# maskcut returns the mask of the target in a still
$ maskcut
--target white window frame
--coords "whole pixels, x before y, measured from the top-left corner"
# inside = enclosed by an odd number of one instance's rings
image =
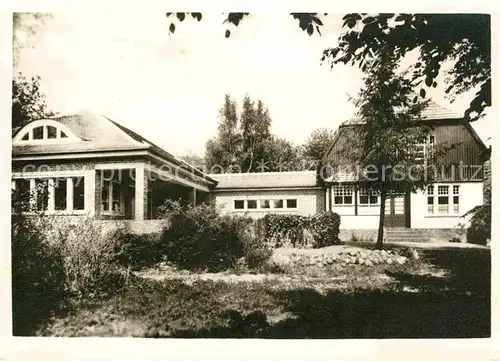
[[[459,217],[461,209],[461,188],[460,184],[448,183],[438,183],[427,186],[425,194],[426,216],[429,217]],[[447,212],[440,212],[439,197],[445,197],[448,199],[447,208]],[[431,205],[428,202],[429,197],[432,197],[433,201]],[[454,204],[455,197],[458,197],[458,203]],[[431,206],[433,211],[430,212]]]
[[[355,194],[353,185],[339,184],[332,186],[332,194],[331,198],[332,206],[337,207],[350,207],[354,206],[355,202],[354,201]],[[336,197],[342,197],[343,202],[341,203],[336,203],[335,200]],[[351,203],[346,203],[344,202],[344,198],[350,196],[351,198]]]
[[[37,144],[44,143],[42,144],[61,143],[73,142],[76,140],[80,140],[80,138],[73,133],[68,127],[61,123],[54,120],[46,119],[32,122],[27,125],[20,130],[13,139],[13,144],[17,144],[21,145],[28,144]],[[43,127],[43,134],[42,139],[34,139],[33,134],[33,130],[39,127]],[[56,138],[48,138],[48,126],[55,127],[57,131]],[[22,139],[28,134],[28,138],[26,141]],[[63,131],[66,136],[65,138],[61,137]]]
[[[415,156],[415,161],[420,161],[424,163],[427,161],[429,150],[428,152],[429,147],[434,145],[436,142],[436,138],[435,134],[429,134],[428,133],[426,142],[417,144],[417,148]]]
[[[380,205],[380,198],[377,191],[372,191],[368,192],[365,188],[359,188],[358,191],[358,206],[363,207],[375,207]],[[361,203],[361,197],[363,196],[367,196],[368,198],[368,203]],[[376,203],[371,203],[370,200],[370,196],[374,196],[378,198],[377,199]]]
[[[116,216],[125,216],[125,205],[124,198],[123,189],[120,189],[120,195],[119,199],[120,205],[120,211],[115,211],[112,209],[113,203],[113,188],[115,184],[122,185],[121,180],[113,179],[109,180],[105,178],[105,181],[109,182],[108,197],[108,204],[109,208],[106,212],[103,208],[102,198],[101,201],[101,214],[105,215]],[[101,183],[104,188],[104,180]],[[101,189],[101,197],[102,195],[102,188]]]
[[[41,213],[49,215],[82,215],[87,213],[89,205],[87,203],[87,194],[88,188],[84,186],[84,210],[77,210],[73,209],[73,197],[74,187],[73,178],[84,178],[84,184],[87,184],[88,180],[85,173],[73,173],[70,175],[63,175],[59,176],[38,174],[36,175],[21,175],[13,176],[12,183],[12,189],[15,190],[17,186],[16,184],[16,180],[26,180],[30,182],[30,192],[32,196],[30,199],[31,207],[30,205],[31,210],[22,213],[28,215]],[[48,201],[47,210],[41,210],[43,211],[36,210],[37,205],[36,184],[37,180],[48,180]],[[61,181],[67,181],[66,196],[66,209],[62,210],[55,210],[55,186],[56,180]]]
[[[299,201],[298,197],[292,197],[294,196],[286,197],[261,196],[259,197],[238,197],[231,200],[232,204],[231,208],[233,212],[284,212],[297,211],[299,208]],[[287,200],[296,200],[296,207],[287,207]],[[244,208],[235,208],[235,201],[244,201]],[[258,204],[256,208],[248,208],[248,201],[254,201]],[[261,207],[261,202],[268,201],[270,208],[265,208]],[[282,201],[283,208],[275,207],[274,202],[277,201]]]

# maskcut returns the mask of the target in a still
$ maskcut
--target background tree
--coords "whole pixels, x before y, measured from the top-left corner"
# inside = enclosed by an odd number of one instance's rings
[[[270,160],[270,155],[266,146],[272,141],[270,130],[271,120],[268,110],[259,99],[256,106],[247,95],[243,102],[243,109],[240,120],[241,126],[242,146],[243,154],[242,167],[244,172],[254,172],[259,171],[259,163],[262,170],[262,163]]]
[[[428,144],[427,158],[420,163],[416,156],[420,148],[426,144],[428,135],[432,128],[419,117],[429,101],[414,101],[412,82],[403,74],[396,74],[397,61],[389,56],[383,58],[374,66],[370,68],[370,73],[364,78],[364,85],[354,102],[358,110],[358,115],[361,121],[353,126],[354,131],[350,132],[351,136],[344,150],[350,161],[359,166],[360,171],[357,175],[359,186],[377,193],[380,197],[379,225],[376,248],[381,249],[383,245],[383,233],[385,218],[386,199],[404,196],[406,193],[424,189],[429,184],[435,182],[439,174],[435,172],[429,172],[428,165],[436,163],[449,148],[435,146],[432,150]]]
[[[204,157],[194,153],[190,152],[189,153],[178,157],[180,158],[180,159],[197,168],[203,171],[205,168],[205,161]]]
[[[238,115],[236,102],[227,94],[224,103],[220,111],[220,115],[217,135],[206,143],[205,152],[206,167],[209,171],[240,172],[262,172],[296,170],[300,169],[300,162],[298,148],[290,142],[271,133],[271,125],[272,121],[269,111],[262,101],[253,102],[249,96],[244,97],[241,114]]]
[[[303,147],[302,155],[303,159],[312,163],[315,162],[319,162],[325,152],[332,143],[335,135],[334,131],[330,129],[326,128],[320,128],[313,131],[305,143]]]
[[[271,171],[279,172],[282,171],[298,171],[306,169],[307,164],[304,164],[302,156],[301,147],[295,145],[291,142],[283,138],[273,135],[271,141],[266,146],[266,152],[268,155],[268,164],[264,164]]]
[[[40,77],[36,76],[29,78],[27,78],[20,73],[12,80],[12,127],[13,131],[33,120],[53,115],[55,114],[48,111],[45,99],[45,95],[40,91]]]
[[[242,138],[239,125],[239,120],[237,112],[237,103],[226,93],[224,103],[219,112],[219,122],[216,136],[208,141],[205,146],[205,162],[208,169],[210,169],[216,165],[223,168],[227,172],[240,172],[242,153]]]

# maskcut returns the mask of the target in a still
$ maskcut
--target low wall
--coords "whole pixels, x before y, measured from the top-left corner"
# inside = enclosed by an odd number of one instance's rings
[[[458,238],[462,242],[466,242],[466,231],[458,228],[440,229],[416,229],[412,228],[410,229],[402,229],[405,234],[402,240],[412,241],[411,236],[413,234],[415,235],[416,241],[425,242],[447,242],[454,238]],[[341,241],[346,242],[351,241],[354,237],[359,241],[376,241],[378,232],[378,229],[340,229],[339,236]],[[384,232],[384,239],[388,240],[388,234],[387,229]],[[395,238],[392,234],[390,238]]]
[[[105,231],[110,231],[122,228],[130,232],[137,234],[146,234],[155,233],[161,231],[161,229],[169,224],[168,220],[125,220],[121,221],[113,220],[97,220],[94,222],[99,222],[103,227]]]
[[[339,229],[339,238],[342,242],[346,242],[350,241],[355,237],[359,241],[376,241],[377,237],[378,229]]]

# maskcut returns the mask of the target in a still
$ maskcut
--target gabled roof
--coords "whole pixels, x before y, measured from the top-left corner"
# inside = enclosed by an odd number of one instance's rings
[[[427,107],[421,112],[421,118],[424,120],[433,120],[456,119],[464,119],[463,115],[461,115],[441,106],[434,101],[430,100]],[[348,119],[341,124],[341,126],[347,126],[351,125],[364,124],[363,120],[358,116],[356,115],[349,119]]]
[[[426,108],[421,112],[421,117],[425,124],[433,125],[456,124],[463,125],[469,132],[479,147],[483,152],[487,152],[487,149],[483,142],[474,130],[469,122],[461,115],[451,111],[439,105],[431,100]],[[328,163],[327,158],[330,153],[337,146],[341,148],[350,147],[351,149],[356,147],[363,142],[359,136],[355,137],[357,126],[364,124],[363,120],[355,116],[341,123],[330,145],[323,155],[318,172],[318,177],[321,167]],[[355,164],[358,162],[353,159],[347,159],[347,155],[343,155],[343,165],[348,164]],[[351,175],[337,175],[339,178],[348,181]],[[346,143],[346,139],[349,139],[349,144]]]
[[[219,182],[215,190],[228,189],[251,188],[290,188],[313,187],[317,186],[317,180],[316,171],[297,171],[295,172],[270,172],[248,173],[211,174],[209,176]]]

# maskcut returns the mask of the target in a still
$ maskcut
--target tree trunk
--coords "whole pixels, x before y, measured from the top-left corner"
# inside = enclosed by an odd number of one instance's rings
[[[386,193],[385,187],[382,187],[381,192],[381,200],[379,216],[379,224],[377,240],[375,248],[381,250],[383,247],[384,225],[385,217],[385,213]]]

